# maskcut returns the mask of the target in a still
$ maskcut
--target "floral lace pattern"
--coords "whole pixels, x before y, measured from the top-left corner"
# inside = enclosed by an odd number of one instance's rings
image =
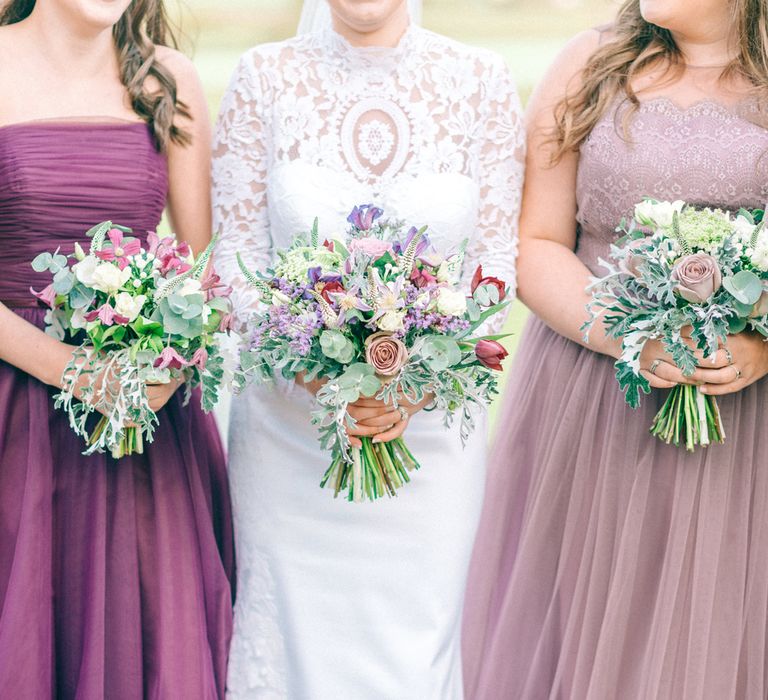
[[[459,198],[471,217],[445,222],[437,234],[438,243],[452,246],[469,237],[464,273],[467,284],[479,261],[488,273],[507,279],[514,288],[518,217],[523,176],[524,138],[519,100],[512,80],[502,61],[492,54],[472,49],[417,27],[411,27],[395,49],[355,48],[331,30],[253,49],[242,57],[224,101],[217,126],[214,159],[214,191],[215,227],[222,235],[216,263],[223,276],[235,286],[240,318],[256,303],[255,294],[239,279],[236,252],[254,269],[270,264],[274,246],[283,245],[297,230],[284,230],[298,221],[285,222],[274,202],[306,193],[306,200],[327,201],[343,195],[345,208],[355,203],[352,196],[368,197],[380,204],[425,176],[455,176],[448,188],[430,187],[433,208],[450,201],[460,175],[463,189]],[[304,165],[302,183],[293,169],[288,188],[275,179],[280,165]],[[313,172],[320,185],[309,184]],[[403,216],[407,213],[397,210],[388,213]]]
[[[710,99],[696,102],[683,108],[665,96],[642,102],[629,123],[629,138],[624,137],[623,120],[625,106],[621,105],[597,124],[581,149],[577,186],[579,236],[577,252],[582,260],[594,271],[599,271],[597,260],[616,237],[615,229],[622,218],[630,215],[635,204],[645,197],[682,199],[696,205],[735,209],[742,207],[762,207],[768,199],[768,133],[755,106],[748,101],[732,106]]]
[[[502,61],[489,53],[474,50],[413,26],[395,49],[355,49],[331,30],[253,49],[243,56],[224,100],[217,126],[213,169],[215,229],[222,235],[216,258],[217,269],[234,288],[239,319],[243,322],[258,299],[242,280],[235,257],[239,252],[250,269],[262,269],[272,262],[275,247],[287,245],[291,237],[319,215],[340,227],[350,206],[368,201],[380,202],[390,214],[430,224],[436,245],[452,247],[469,237],[464,272],[467,287],[478,261],[483,263],[486,274],[502,277],[514,288],[518,217],[523,177],[524,137],[520,106],[515,87]],[[232,444],[231,471],[238,536],[239,593],[229,675],[231,698],[286,698],[286,641],[282,637],[271,560],[258,546],[255,524],[248,519],[259,503],[239,503],[239,494],[259,493],[251,452],[246,454],[250,428],[244,419],[235,427],[240,437]],[[467,516],[467,528],[474,528],[474,519]]]

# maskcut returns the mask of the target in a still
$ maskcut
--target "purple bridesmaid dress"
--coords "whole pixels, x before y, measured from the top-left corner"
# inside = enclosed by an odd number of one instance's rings
[[[11,366],[0,361],[0,697],[4,700],[44,700],[48,698],[210,700],[223,697],[231,622],[233,555],[230,507],[224,456],[213,418],[204,415],[195,400],[185,408],[179,391],[159,414],[160,425],[145,454],[116,460],[104,455],[82,456],[83,443],[69,428],[65,414],[53,409],[53,390]],[[109,219],[132,227],[139,237],[156,228],[167,200],[166,158],[155,149],[149,127],[141,123],[42,122],[23,123],[0,128],[0,299],[25,319],[41,327],[45,311],[28,292],[47,283],[29,267],[36,254],[60,247],[66,253],[91,225]]]
[[[650,436],[648,427],[668,393],[655,389],[635,412],[626,405],[615,378],[613,360],[565,339],[537,319],[530,320],[513,367],[488,475],[485,508],[477,538],[466,603],[464,647],[467,700],[765,700],[768,696],[768,378],[720,399],[727,442],[689,453]],[[618,222],[644,196],[726,208],[763,207],[768,199],[768,134],[755,105],[726,106],[708,99],[683,110],[665,98],[644,102],[631,120],[630,140],[622,136],[622,114],[607,113],[581,148],[577,182],[578,257],[594,272],[601,272],[597,257],[606,256]]]

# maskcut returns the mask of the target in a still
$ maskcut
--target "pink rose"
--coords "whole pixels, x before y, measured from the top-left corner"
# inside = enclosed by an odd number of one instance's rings
[[[490,340],[479,340],[475,347],[475,353],[478,360],[486,367],[490,369],[500,371],[503,369],[501,363],[507,356],[508,352],[500,343]]]
[[[352,253],[358,251],[375,259],[380,257],[392,250],[390,243],[374,237],[370,237],[355,238],[349,241],[348,250]]]
[[[398,373],[408,360],[408,350],[402,341],[385,332],[377,332],[368,337],[365,342],[366,361],[375,368],[377,374],[384,376],[393,376]]]
[[[645,239],[635,239],[628,244],[625,249],[625,257],[620,263],[620,267],[621,271],[636,278],[640,277],[641,270],[640,267],[644,262],[644,257],[635,254],[635,251],[646,243]]]
[[[718,291],[721,285],[722,277],[717,261],[711,256],[703,253],[697,253],[685,257],[678,262],[673,269],[672,278],[680,283],[674,289],[681,297],[692,303],[703,303],[709,300],[714,293]]]

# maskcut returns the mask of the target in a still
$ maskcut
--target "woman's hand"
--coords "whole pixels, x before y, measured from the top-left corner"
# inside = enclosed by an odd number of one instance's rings
[[[699,384],[703,382],[696,379],[696,374],[689,376],[685,376],[675,363],[670,354],[665,351],[661,342],[656,339],[646,342],[640,357],[641,375],[650,382],[651,387],[659,389],[667,389],[672,388],[678,384]],[[697,357],[704,365],[707,361],[703,357],[701,352],[697,350]]]
[[[362,447],[359,437],[371,437],[374,443],[389,442],[402,436],[412,416],[431,403],[433,397],[429,394],[421,402],[414,404],[403,397],[399,400],[397,409],[375,398],[362,398],[348,407],[348,413],[356,422],[355,427],[347,429],[351,444],[355,447]]]
[[[182,384],[181,380],[173,379],[170,382],[162,384],[147,384],[147,396],[151,409],[156,412],[163,408]]]
[[[702,382],[701,391],[705,394],[715,396],[724,395],[738,391],[754,383],[768,374],[768,344],[760,334],[746,331],[728,337],[726,344],[716,354],[714,363],[709,360],[702,362],[695,376]]]

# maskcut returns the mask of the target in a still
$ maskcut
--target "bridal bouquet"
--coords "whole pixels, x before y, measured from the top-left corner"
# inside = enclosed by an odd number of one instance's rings
[[[147,399],[146,384],[180,381],[186,385],[186,402],[193,387],[202,386],[202,407],[209,412],[216,403],[223,375],[223,359],[216,333],[227,330],[231,320],[229,290],[219,283],[219,278],[206,268],[214,243],[195,261],[187,244],[150,233],[145,248],[138,239],[129,236],[131,230],[105,221],[87,232],[91,240],[88,254],[76,242],[74,254],[42,253],[31,263],[34,271],[51,273],[54,281],[35,295],[51,308],[46,316],[47,332],[62,340],[67,336],[79,345],[63,374],[63,388],[56,398],[55,406],[67,412],[72,429],[87,440],[87,454],[109,450],[115,458],[143,451],[144,440],[151,442],[158,419]],[[91,432],[88,421],[94,410],[103,414]]]
[[[600,261],[609,273],[588,287],[592,294],[589,319],[583,329],[587,333],[601,315],[608,335],[622,340],[622,354],[616,363],[617,378],[630,406],[638,407],[642,393],[650,393],[650,384],[640,373],[640,356],[646,342],[658,338],[684,374],[690,376],[698,366],[694,347],[712,356],[729,336],[750,328],[768,337],[768,233],[764,229],[763,212],[741,210],[736,215],[713,209],[698,209],[681,202],[658,202],[650,199],[636,205],[632,224],[622,223],[619,229],[627,235],[611,247],[609,261]],[[651,433],[668,443],[684,444],[688,450],[715,442],[723,442],[725,437],[715,397],[703,395],[695,385],[676,385],[652,423]]]
[[[275,268],[257,276],[240,264],[244,276],[259,292],[264,308],[256,315],[240,361],[239,387],[252,380],[263,382],[279,375],[287,379],[323,380],[312,422],[318,426],[322,448],[332,450],[331,463],[320,485],[347,494],[348,501],[374,500],[394,492],[410,480],[409,472],[420,466],[402,438],[379,444],[363,436],[361,448],[351,447],[346,428],[355,425],[346,408],[361,397],[377,397],[398,410],[405,402],[418,403],[432,396],[432,407],[444,411],[446,427],[459,412],[463,441],[474,427],[473,408],[489,403],[497,388],[496,374],[506,353],[497,336],[472,337],[483,322],[506,306],[506,285],[498,279],[484,276],[480,267],[475,275],[470,298],[457,287],[464,250],[445,258],[431,249],[424,227],[419,230],[383,219],[381,210],[369,205],[355,208],[349,216],[348,239],[319,242],[316,221],[312,233],[297,236],[288,250],[279,251]]]

